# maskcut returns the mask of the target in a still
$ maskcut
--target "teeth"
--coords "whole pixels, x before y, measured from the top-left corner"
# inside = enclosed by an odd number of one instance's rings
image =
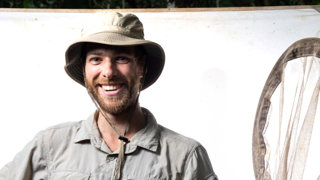
[[[112,91],[117,89],[119,87],[115,85],[105,85],[101,87],[103,88],[103,89],[107,91]]]

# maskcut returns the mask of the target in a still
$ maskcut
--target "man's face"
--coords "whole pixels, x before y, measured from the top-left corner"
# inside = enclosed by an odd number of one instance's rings
[[[143,75],[143,66],[138,64],[136,54],[136,48],[132,46],[122,47],[124,46],[110,46],[94,44],[88,44],[85,65],[85,80],[89,93],[91,93],[100,106],[103,111],[112,114],[118,114],[125,111],[134,104],[137,98],[140,86],[140,80]]]

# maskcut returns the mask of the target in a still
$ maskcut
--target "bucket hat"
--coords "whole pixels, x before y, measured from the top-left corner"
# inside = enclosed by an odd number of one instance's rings
[[[116,46],[135,46],[139,45],[143,46],[146,54],[146,72],[144,78],[145,78],[142,86],[142,90],[145,89],[151,85],[157,80],[161,73],[163,69],[165,61],[165,54],[163,48],[158,44],[154,42],[144,39],[144,30],[143,25],[136,15],[132,14],[124,14],[126,15],[114,12],[109,13],[105,13],[102,19],[95,19],[96,24],[92,25],[88,28],[82,31],[83,34],[81,38],[71,44],[67,49],[65,54],[66,62],[65,66],[65,70],[70,77],[77,82],[84,86],[85,86],[84,78],[83,74],[83,63],[85,62],[82,58],[83,54],[82,50],[85,43],[95,43]]]

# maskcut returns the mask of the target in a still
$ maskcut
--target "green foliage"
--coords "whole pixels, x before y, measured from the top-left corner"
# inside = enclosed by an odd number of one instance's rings
[[[0,7],[5,8],[60,8],[81,9],[85,8],[88,9],[103,9],[134,8],[167,8],[169,4],[171,7],[183,8],[206,7],[230,7],[253,6],[268,6],[291,5],[320,5],[320,0],[0,0]]]

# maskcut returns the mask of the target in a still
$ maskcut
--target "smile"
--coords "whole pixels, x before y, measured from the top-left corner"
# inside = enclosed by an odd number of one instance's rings
[[[115,91],[120,88],[121,88],[121,85],[117,84],[113,85],[102,85],[102,88],[106,91]]]

